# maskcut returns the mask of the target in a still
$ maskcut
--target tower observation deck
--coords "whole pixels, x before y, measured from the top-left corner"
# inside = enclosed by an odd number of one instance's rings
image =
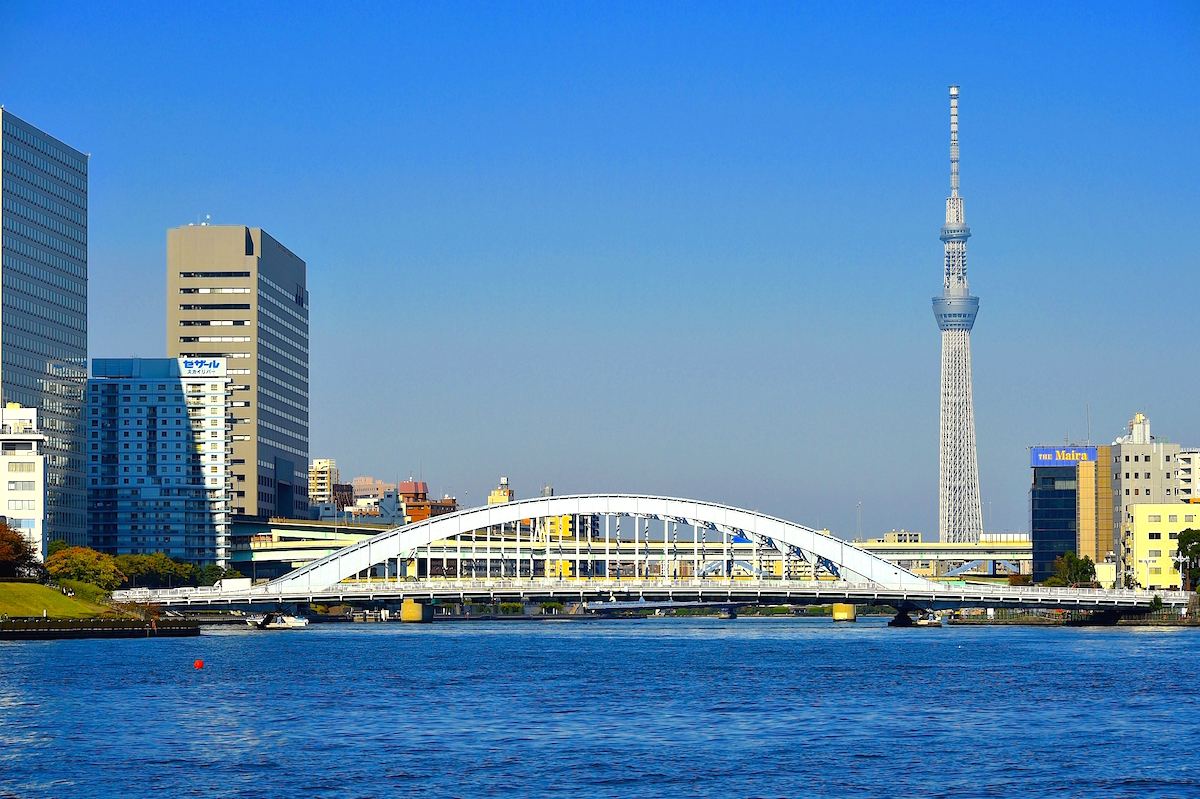
[[[977,316],[979,300],[968,292],[966,244],[971,232],[965,223],[963,201],[959,195],[958,86],[950,86],[951,138],[950,144],[951,194],[947,199],[945,221],[940,237],[945,246],[942,295],[933,299],[933,309],[942,337],[941,393],[939,461],[939,540],[945,543],[973,543],[978,541],[983,527],[979,488],[970,357],[970,334]]]

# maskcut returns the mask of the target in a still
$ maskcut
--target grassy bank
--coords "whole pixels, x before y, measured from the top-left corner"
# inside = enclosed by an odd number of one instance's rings
[[[75,598],[66,597],[58,590],[31,583],[0,582],[0,614],[6,614],[10,617],[35,616],[42,616],[44,611],[47,616],[53,618],[90,618],[98,616],[106,609],[90,602],[84,601],[78,589]]]

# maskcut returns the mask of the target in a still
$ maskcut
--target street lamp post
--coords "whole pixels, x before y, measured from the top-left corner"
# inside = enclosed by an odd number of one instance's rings
[[[1153,558],[1145,557],[1139,559],[1139,562],[1143,564],[1147,569],[1147,585],[1149,581],[1149,572],[1150,564],[1154,562]],[[1135,573],[1135,582],[1137,582],[1136,575]]]
[[[1177,564],[1176,568],[1179,573],[1180,586],[1180,590],[1184,590],[1185,586],[1185,565],[1189,562],[1189,558],[1181,552],[1177,551],[1175,555],[1171,556],[1171,559]]]

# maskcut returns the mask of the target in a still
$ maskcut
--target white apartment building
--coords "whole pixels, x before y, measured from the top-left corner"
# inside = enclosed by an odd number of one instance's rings
[[[4,515],[9,528],[20,532],[32,546],[39,559],[44,561],[48,544],[45,534],[46,485],[44,448],[46,437],[38,431],[37,408],[23,408],[17,403],[8,403],[0,412],[0,514]]]

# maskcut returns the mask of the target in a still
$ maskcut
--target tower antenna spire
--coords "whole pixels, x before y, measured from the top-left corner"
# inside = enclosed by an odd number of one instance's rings
[[[957,197],[959,193],[959,153],[958,130],[958,107],[959,85],[949,85],[950,103],[950,152],[951,174],[951,197]]]

